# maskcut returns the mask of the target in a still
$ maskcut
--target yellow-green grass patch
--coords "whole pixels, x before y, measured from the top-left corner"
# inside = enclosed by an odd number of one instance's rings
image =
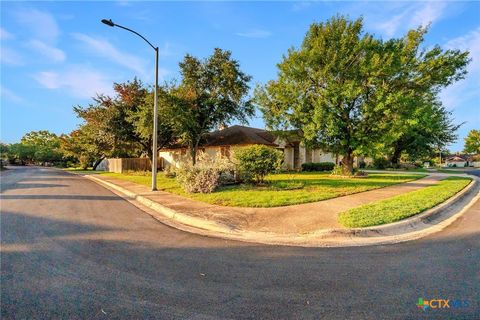
[[[437,184],[403,194],[387,199],[378,201],[348,210],[339,215],[339,222],[344,226],[350,228],[365,227],[385,224],[395,222],[413,216],[433,207],[445,201],[453,196],[467,186],[471,180],[470,178],[456,177],[449,177],[437,183]]]

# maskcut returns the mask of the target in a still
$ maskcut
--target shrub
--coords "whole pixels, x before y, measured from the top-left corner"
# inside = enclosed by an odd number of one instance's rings
[[[340,165],[335,165],[331,172],[332,175],[344,176],[345,174],[342,166]]]
[[[262,145],[256,145],[237,149],[234,151],[234,157],[237,163],[238,168],[243,179],[247,181],[254,179],[257,184],[263,183],[264,179],[266,175],[280,169],[283,157],[282,152],[270,147]]]
[[[401,169],[404,169],[409,170],[417,168],[417,165],[413,163],[401,163],[400,166]]]
[[[226,170],[228,171],[221,171],[220,174],[219,181],[220,185],[229,185],[237,183],[239,179],[238,178],[235,174],[235,172],[234,170],[230,171]]]
[[[302,166],[302,171],[330,171],[334,169],[335,164],[331,162],[322,162],[318,163],[303,163]]]
[[[377,169],[385,169],[391,166],[390,162],[387,159],[383,158],[375,158],[373,161],[373,166]]]
[[[169,166],[164,169],[164,175],[168,178],[175,178],[176,176],[176,172],[174,167],[173,166]]]
[[[214,161],[209,158],[206,154],[201,154],[195,166],[189,163],[185,163],[182,167],[176,169],[176,179],[187,193],[211,193],[220,185],[222,172],[233,171],[233,166],[224,159],[218,158]]]

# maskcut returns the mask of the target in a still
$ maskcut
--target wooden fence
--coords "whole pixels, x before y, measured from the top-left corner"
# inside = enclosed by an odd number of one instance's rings
[[[110,172],[121,173],[128,171],[151,171],[151,163],[150,159],[146,158],[114,158],[105,160],[107,161],[105,170]]]

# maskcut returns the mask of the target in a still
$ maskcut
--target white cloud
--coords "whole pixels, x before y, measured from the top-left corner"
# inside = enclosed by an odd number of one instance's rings
[[[28,28],[33,37],[41,40],[48,43],[54,43],[57,39],[60,33],[59,28],[54,17],[49,13],[35,9],[22,8],[24,9],[17,11],[15,15],[19,24]]]
[[[125,0],[119,0],[114,2],[119,6],[125,7],[130,6],[132,5],[131,1]]]
[[[39,40],[32,40],[27,43],[27,46],[33,49],[44,56],[54,62],[61,62],[65,61],[66,57],[65,53],[61,50],[52,46],[50,46]]]
[[[256,29],[245,32],[240,32],[236,33],[237,36],[251,38],[266,38],[270,36],[271,36],[271,32],[270,32],[266,30],[259,29]]]
[[[406,13],[402,13],[394,16],[390,19],[386,21],[382,22],[377,25],[377,29],[382,30],[384,34],[388,36],[388,37],[392,37],[397,31],[403,22],[403,19]]]
[[[16,94],[12,91],[6,88],[2,85],[0,83],[0,95],[2,99],[5,99],[17,104],[22,103],[25,101],[24,99]]]
[[[470,56],[473,60],[469,66],[469,71],[480,71],[480,27],[462,36],[452,39],[446,43],[444,47],[447,49],[454,49],[467,50],[470,52]]]
[[[65,90],[74,96],[80,98],[88,98],[96,96],[97,93],[111,95],[113,95],[112,82],[107,76],[102,73],[87,67],[79,65],[73,65],[62,71],[45,71],[34,74],[33,77],[40,85],[48,89],[55,90]]]
[[[301,11],[308,8],[312,5],[312,2],[308,1],[295,1],[292,7],[293,12],[294,11]]]
[[[459,49],[463,51],[468,50],[472,59],[467,68],[468,73],[465,80],[458,82],[442,91],[441,96],[440,94],[443,103],[450,108],[456,108],[469,101],[480,101],[480,92],[478,89],[480,86],[480,28],[473,30],[462,36],[449,40],[444,46],[445,49]]]
[[[139,73],[140,76],[144,76],[147,74],[146,71],[147,64],[145,60],[141,59],[136,56],[126,53],[122,52],[114,46],[108,41],[103,39],[97,38],[92,37],[81,33],[75,33],[71,35],[77,40],[88,46],[89,50],[100,56],[110,59],[116,63],[132,70]]]
[[[6,30],[0,27],[0,39],[3,40],[7,40],[12,39],[14,38],[13,34],[12,34]]]
[[[429,23],[433,23],[432,24],[441,18],[443,14],[447,4],[440,2],[427,2],[417,11],[416,11],[414,15],[410,18],[409,25],[410,28],[414,28],[420,26],[426,27]]]
[[[443,18],[447,5],[443,2],[408,2],[404,3],[387,3],[378,8],[378,3],[375,3],[376,9],[375,7],[371,10],[363,9],[366,13],[366,23],[370,25],[371,28],[379,31],[386,36],[391,37],[396,35],[401,32],[420,26],[426,27],[429,23],[433,24]]]
[[[20,53],[13,49],[6,47],[3,44],[0,49],[0,60],[2,64],[13,66],[21,66],[25,64],[24,60]]]

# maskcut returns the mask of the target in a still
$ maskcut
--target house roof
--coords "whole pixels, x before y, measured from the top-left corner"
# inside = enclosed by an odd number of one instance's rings
[[[256,144],[271,145],[275,145],[274,140],[275,142],[276,137],[272,134],[262,129],[253,128],[239,125],[235,125],[224,129],[212,132],[207,135],[202,144],[201,142],[202,147],[216,146],[235,145]]]
[[[199,145],[199,147],[214,147],[221,146],[244,145],[259,144],[263,145],[278,146],[274,143],[277,137],[274,134],[265,130],[261,129],[238,125],[236,125],[219,130],[207,134],[202,140]],[[186,146],[181,144],[177,144],[164,149],[172,149],[185,148]]]
[[[447,161],[452,162],[465,162],[466,160],[466,158],[465,157],[460,155],[455,155],[457,156],[454,156],[447,158]]]

